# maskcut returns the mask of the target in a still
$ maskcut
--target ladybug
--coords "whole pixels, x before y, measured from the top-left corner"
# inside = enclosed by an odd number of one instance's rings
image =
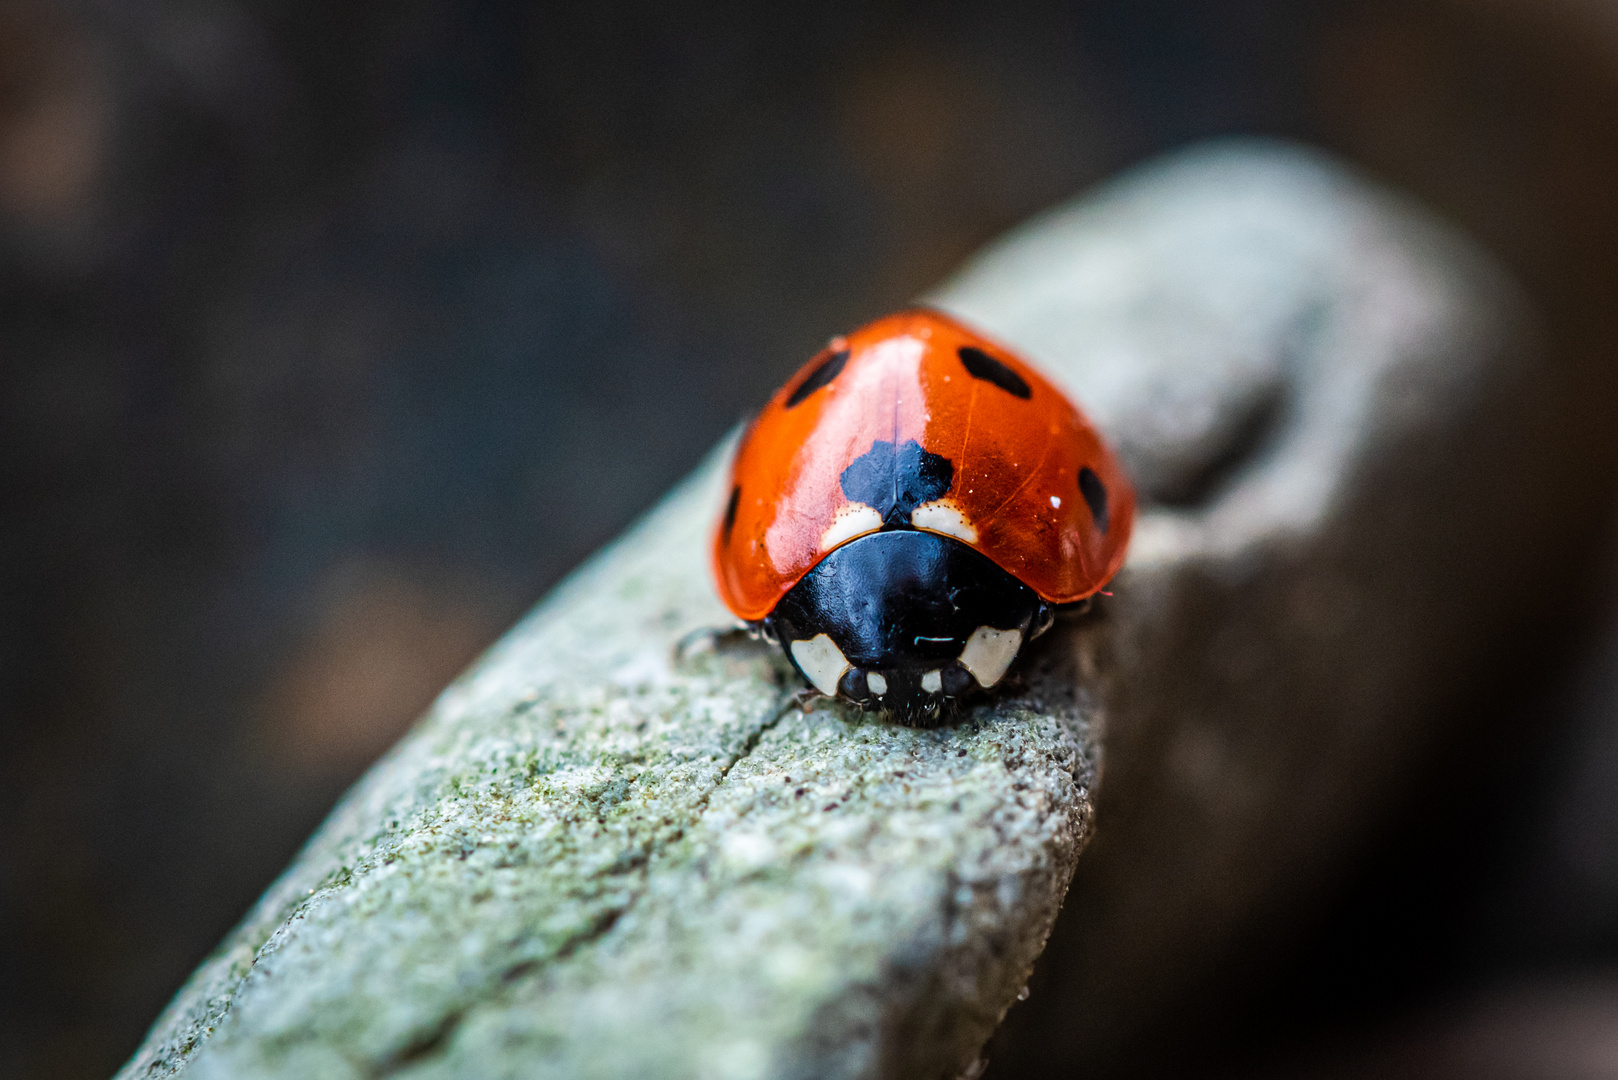
[[[752,631],[781,646],[795,669],[819,692],[909,720],[937,717],[944,704],[999,683],[1025,643],[1050,627],[1057,607],[1083,601],[1103,587],[1122,564],[1132,527],[1136,496],[1119,463],[1081,412],[1028,362],[950,316],[918,308],[887,316],[830,343],[781,388],[744,434],[734,455],[729,495],[714,535],[713,568],[721,598]]]

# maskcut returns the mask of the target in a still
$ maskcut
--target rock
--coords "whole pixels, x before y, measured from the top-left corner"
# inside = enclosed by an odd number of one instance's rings
[[[1101,1067],[1255,933],[1289,920],[1374,825],[1450,718],[1441,707],[1498,638],[1524,582],[1495,568],[1526,565],[1556,531],[1537,521],[1536,456],[1518,451],[1543,420],[1524,382],[1531,345],[1513,287],[1462,241],[1409,207],[1311,153],[1264,143],[1205,148],[1148,168],[1022,229],[982,257],[934,299],[1022,348],[1073,389],[1118,443],[1152,501],[1114,598],[1043,639],[1026,660],[1022,684],[942,728],[921,731],[875,721],[825,701],[801,710],[787,668],[768,650],[711,630],[729,622],[709,587],[704,555],[725,449],[627,536],[573,576],[442,697],[419,726],[350,793],[292,866],[180,993],[121,1077],[640,1076],[947,1078],[980,1070],[979,1049],[1019,993],[1050,928],[1090,827],[1098,729],[1107,730],[1103,832],[1083,864],[1033,1001],[1016,1012],[1005,1060]]]
[[[1515,287],[1479,251],[1416,208],[1314,153],[1281,145],[1242,142],[1208,146],[1165,160],[1023,227],[977,259],[934,299],[1043,360],[1077,393],[1115,440],[1156,506],[1144,514],[1106,621],[1079,632],[1096,654],[1094,690],[1106,721],[1097,842],[1084,857],[1027,1004],[1014,1012],[995,1046],[1006,1076],[1138,1074],[1221,1008],[1297,934],[1322,896],[1388,818],[1432,756],[1465,731],[1462,704],[1505,658],[1513,624],[1537,604],[1535,568],[1566,553],[1576,517],[1553,490],[1558,388],[1538,359],[1533,324]]]
[[[351,792],[288,871],[181,992],[123,1077],[559,1076],[951,1076],[971,1062],[1025,981],[1052,922],[1088,828],[1093,742],[1066,657],[1043,654],[1025,689],[940,730],[877,723],[824,699],[806,712],[776,650],[704,630],[731,624],[709,586],[705,546],[722,493],[727,446],[631,533],[572,577],[439,700],[424,721]]]

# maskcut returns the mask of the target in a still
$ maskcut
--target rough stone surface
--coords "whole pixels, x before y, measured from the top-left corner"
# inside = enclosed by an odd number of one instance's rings
[[[420,726],[352,792],[289,870],[180,993],[122,1077],[526,1076],[952,1077],[972,1064],[1039,954],[1090,826],[1095,734],[1106,723],[1106,777],[1097,843],[1086,854],[1031,1003],[1014,1011],[1004,1063],[1105,1069],[1141,1030],[1245,943],[1281,925],[1375,822],[1448,719],[1441,706],[1487,654],[1527,583],[1496,568],[1527,565],[1553,534],[1536,502],[1539,459],[1521,448],[1543,416],[1524,379],[1532,349],[1513,288],[1467,245],[1407,206],[1310,153],[1263,143],[1208,147],[1148,168],[1018,231],[933,298],[1024,349],[1077,394],[1118,443],[1151,501],[1113,598],[1037,643],[1020,684],[951,727],[916,731],[864,719],[827,701],[800,711],[784,666],[765,649],[690,632],[726,624],[705,576],[704,535],[719,500],[717,458],[633,532],[573,577],[446,694]]]
[[[1041,656],[1024,689],[943,729],[919,730],[876,722],[826,700],[804,712],[775,650],[702,630],[731,625],[707,583],[706,540],[722,491],[723,450],[661,508],[562,587],[442,697],[417,730],[369,773],[243,923],[186,986],[123,1076],[253,1077],[468,1076],[583,1077],[948,1076],[969,1064],[1025,981],[1057,910],[1088,827],[1092,756],[1088,725],[1061,656]]]
[[[1094,629],[1098,677],[1091,687],[1107,719],[1095,841],[1082,862],[1026,1005],[1014,1010],[996,1046],[998,1075],[1138,1075],[1232,997],[1301,927],[1322,894],[1386,820],[1430,757],[1464,732],[1466,696],[1487,685],[1517,622],[1538,604],[1534,567],[1559,563],[1571,530],[1556,480],[1558,388],[1539,365],[1533,323],[1513,284],[1470,244],[1419,210],[1319,155],[1272,143],[1209,145],[1150,166],[1022,228],[985,253],[934,299],[1040,358],[1078,393],[1115,440],[1154,504],[1143,516],[1105,626]]]

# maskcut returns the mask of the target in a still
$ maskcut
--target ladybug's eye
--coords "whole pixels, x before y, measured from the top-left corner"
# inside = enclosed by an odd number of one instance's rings
[[[981,350],[971,346],[964,346],[958,349],[958,355],[967,371],[974,378],[989,382],[1014,396],[1025,400],[1031,398],[1031,389],[1027,382],[1008,366]]]
[[[1087,505],[1097,526],[1103,533],[1107,532],[1109,524],[1108,497],[1107,489],[1097,474],[1088,467],[1083,467],[1080,471],[1078,479],[1079,490]]]
[[[786,408],[791,409],[803,401],[817,390],[833,381],[841,371],[848,360],[850,355],[849,350],[843,349],[834,353],[813,370],[791,394],[785,404]]]

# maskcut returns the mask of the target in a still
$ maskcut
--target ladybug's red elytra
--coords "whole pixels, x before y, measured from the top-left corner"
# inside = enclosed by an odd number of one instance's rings
[[[721,597],[737,616],[781,646],[803,677],[820,692],[914,719],[937,715],[943,703],[999,682],[1024,644],[1050,626],[1054,607],[1083,600],[1103,588],[1123,562],[1132,527],[1136,496],[1120,465],[1090,423],[1054,385],[1011,351],[939,311],[915,309],[885,317],[832,342],[779,390],[742,437],[733,461],[731,489],[714,537],[714,571]]]

